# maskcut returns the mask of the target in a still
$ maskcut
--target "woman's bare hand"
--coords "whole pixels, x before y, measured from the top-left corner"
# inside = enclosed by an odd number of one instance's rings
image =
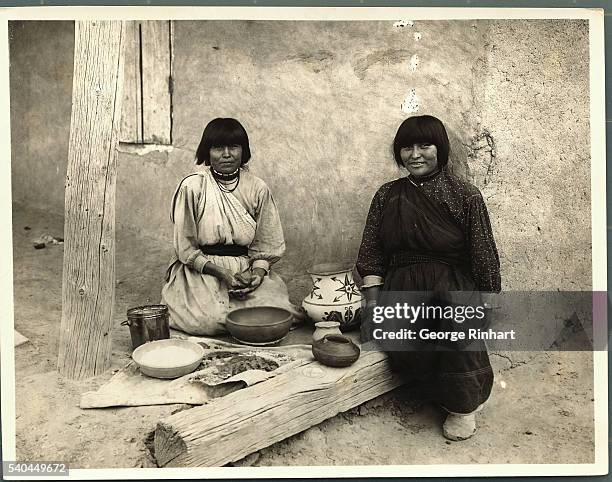
[[[234,274],[234,277],[240,281],[243,285],[245,287],[250,285],[252,280],[253,275],[252,274],[250,270],[245,270],[245,271]]]
[[[221,277],[222,280],[226,285],[230,293],[235,290],[238,290],[248,285],[239,277],[235,274],[231,273],[231,271],[226,269],[222,272]]]
[[[238,273],[237,275],[240,279],[249,282],[245,286],[238,289],[228,291],[230,295],[239,298],[243,298],[247,295],[252,292],[259,287],[262,283],[265,275],[265,271],[260,268],[256,268],[252,271],[246,271],[242,273]]]
[[[249,285],[250,280],[247,282],[240,277],[233,273],[228,269],[208,261],[204,266],[202,272],[204,274],[212,275],[225,284],[229,290],[233,290],[243,288]]]

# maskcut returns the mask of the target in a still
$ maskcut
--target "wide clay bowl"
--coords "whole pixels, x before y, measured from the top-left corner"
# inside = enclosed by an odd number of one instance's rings
[[[349,338],[343,335],[332,334],[328,334],[321,339],[314,342],[312,346],[312,353],[316,360],[325,365],[333,367],[346,367],[351,365],[360,357],[360,348]]]
[[[287,310],[278,307],[264,306],[257,307],[249,307],[237,309],[228,313],[226,317],[226,326],[231,335],[240,342],[249,345],[260,346],[271,345],[277,343],[285,337],[288,333],[292,324],[292,314]]]
[[[179,377],[192,372],[200,365],[204,352],[203,348],[198,344],[186,340],[176,339],[166,339],[146,343],[136,348],[132,354],[132,358],[140,368],[141,373],[156,378],[170,379]]]

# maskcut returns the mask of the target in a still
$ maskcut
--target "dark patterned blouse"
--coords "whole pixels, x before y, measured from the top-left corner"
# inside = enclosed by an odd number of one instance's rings
[[[451,175],[444,170],[430,175],[418,178],[410,178],[417,187],[444,213],[449,214],[463,232],[469,259],[465,262],[470,267],[472,276],[479,290],[485,292],[500,292],[501,286],[499,259],[485,202],[479,190],[470,183]],[[384,277],[389,265],[389,258],[392,253],[385,252],[380,236],[380,226],[384,207],[392,187],[399,182],[405,182],[404,177],[385,184],[374,195],[367,218],[357,262],[357,270],[361,276],[376,275]]]

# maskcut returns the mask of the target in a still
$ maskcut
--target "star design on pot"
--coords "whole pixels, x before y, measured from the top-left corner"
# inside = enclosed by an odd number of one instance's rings
[[[321,288],[317,285],[322,279],[323,278],[318,278],[313,282],[313,286],[310,293],[310,298],[314,298],[321,299],[324,297],[319,293],[317,291]]]
[[[352,297],[360,294],[356,287],[354,281],[350,280],[348,274],[346,274],[344,280],[339,279],[333,276],[331,279],[332,281],[339,282],[341,286],[334,291],[342,293],[334,298],[333,302],[336,302],[340,300],[345,296],[346,296],[349,302],[352,301]]]

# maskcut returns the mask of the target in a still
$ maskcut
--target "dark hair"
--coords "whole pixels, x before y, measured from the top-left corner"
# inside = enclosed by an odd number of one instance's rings
[[[210,148],[216,146],[222,146],[241,145],[242,149],[242,165],[246,164],[250,159],[251,155],[248,136],[246,131],[240,122],[232,118],[216,118],[209,122],[203,132],[201,140],[196,152],[196,164],[201,164],[210,165]]]
[[[450,147],[447,132],[442,122],[435,117],[428,115],[415,116],[405,119],[399,127],[393,143],[393,150],[396,163],[401,167],[403,166],[400,154],[402,148],[418,143],[429,143],[435,145],[437,149],[437,156],[439,169],[447,166]]]

